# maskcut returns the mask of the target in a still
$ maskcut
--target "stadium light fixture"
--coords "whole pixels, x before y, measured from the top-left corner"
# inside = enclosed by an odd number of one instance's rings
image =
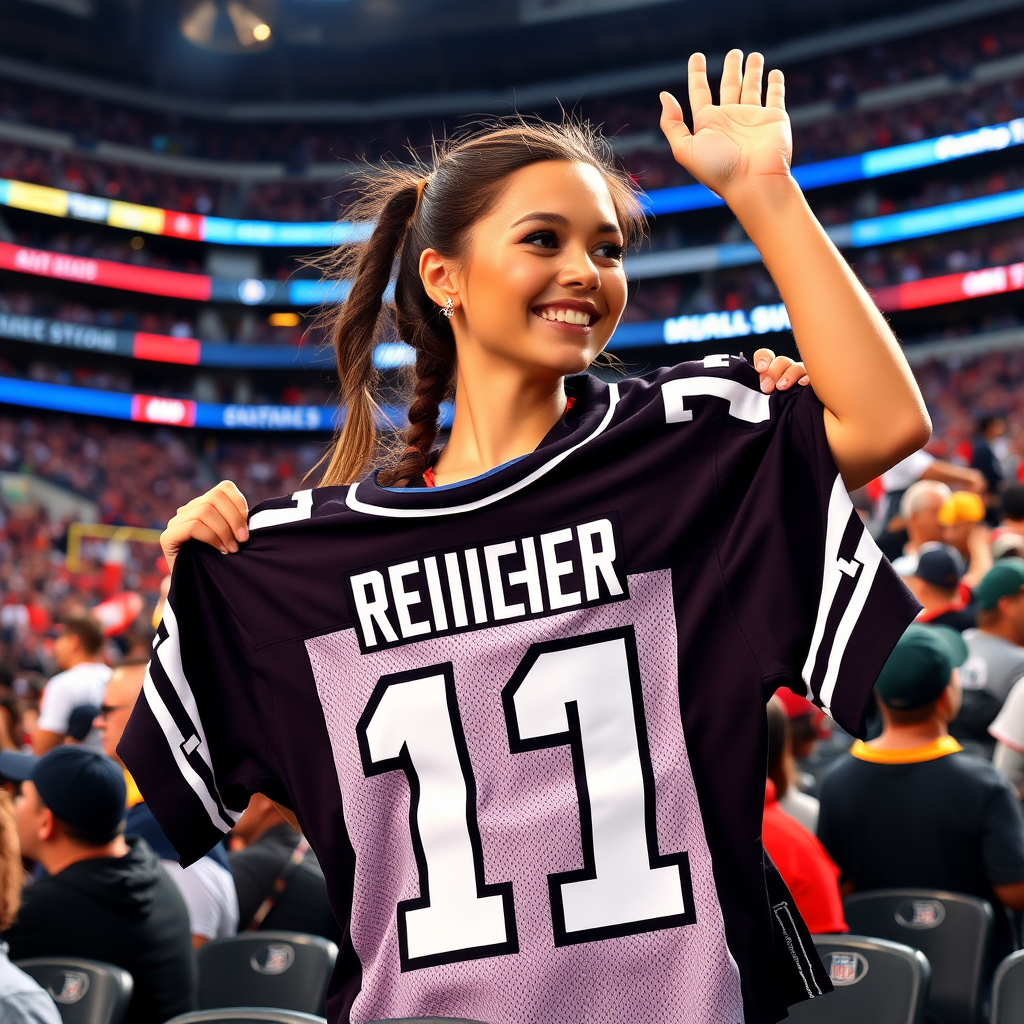
[[[257,52],[271,45],[273,33],[269,0],[187,0],[183,0],[179,25],[182,35],[197,46],[223,53]]]

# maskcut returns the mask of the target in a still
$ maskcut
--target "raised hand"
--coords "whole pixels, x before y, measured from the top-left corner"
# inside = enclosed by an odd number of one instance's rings
[[[690,56],[688,67],[688,89],[694,124],[692,133],[687,126],[678,100],[668,92],[661,92],[662,107],[661,127],[668,140],[675,158],[692,176],[729,202],[731,193],[789,178],[792,152],[792,134],[784,99],[784,78],[781,71],[773,70],[769,73],[766,101],[762,107],[762,81],[764,58],[760,53],[750,53],[743,71],[743,53],[735,48],[726,55],[723,69],[719,105],[714,105],[708,81],[706,57],[698,52]]]

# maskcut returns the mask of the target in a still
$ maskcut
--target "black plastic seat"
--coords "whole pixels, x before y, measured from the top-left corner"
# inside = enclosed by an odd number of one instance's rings
[[[283,931],[261,931],[242,934],[209,942],[197,949],[199,981],[199,1005],[200,1009],[269,1007],[319,1015],[324,1015],[327,985],[338,954],[338,946],[323,937]]]
[[[52,997],[65,1024],[121,1024],[130,1003],[134,987],[132,977],[127,970],[111,964],[85,959],[48,957],[19,960],[15,965],[35,980]]]
[[[815,946],[834,986],[834,992],[789,1007],[789,1020],[795,1024],[922,1024],[931,973],[927,959],[921,952],[903,944],[856,935],[814,935]]]
[[[991,1024],[1024,1024],[1024,951],[1018,951],[1006,957],[998,966],[993,977],[992,990]]]
[[[260,1007],[233,1007],[195,1011],[179,1015],[166,1022],[166,1024],[327,1024],[324,1017],[297,1011]]]
[[[994,919],[993,909],[987,901],[965,895],[941,891],[908,890],[880,890],[853,895],[844,901],[844,913],[851,931],[907,944],[922,951],[929,960],[932,970],[932,981],[926,1010],[927,1016],[937,1024],[976,1024],[988,960]]]

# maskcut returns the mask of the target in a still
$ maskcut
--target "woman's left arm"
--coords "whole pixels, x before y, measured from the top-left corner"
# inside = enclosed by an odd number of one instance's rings
[[[785,111],[783,74],[776,70],[769,75],[766,104],[761,104],[763,57],[751,53],[742,72],[742,52],[733,49],[724,60],[720,105],[713,104],[703,55],[694,53],[689,62],[689,95],[694,118],[694,132],[687,129],[678,100],[663,92],[662,126],[678,162],[726,201],[759,251],[788,310],[797,345],[815,391],[825,407],[824,422],[830,449],[846,484],[851,490],[864,484],[928,442],[932,426],[919,389],[896,338],[873,301],[814,216],[789,170],[792,147],[789,119]]]

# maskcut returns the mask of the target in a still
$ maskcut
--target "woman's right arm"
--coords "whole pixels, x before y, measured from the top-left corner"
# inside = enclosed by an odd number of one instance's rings
[[[186,540],[193,539],[212,545],[225,554],[237,552],[240,544],[248,539],[247,517],[248,511],[246,499],[232,481],[224,480],[205,493],[179,508],[161,535],[160,542],[169,570],[172,569],[179,549]]]

